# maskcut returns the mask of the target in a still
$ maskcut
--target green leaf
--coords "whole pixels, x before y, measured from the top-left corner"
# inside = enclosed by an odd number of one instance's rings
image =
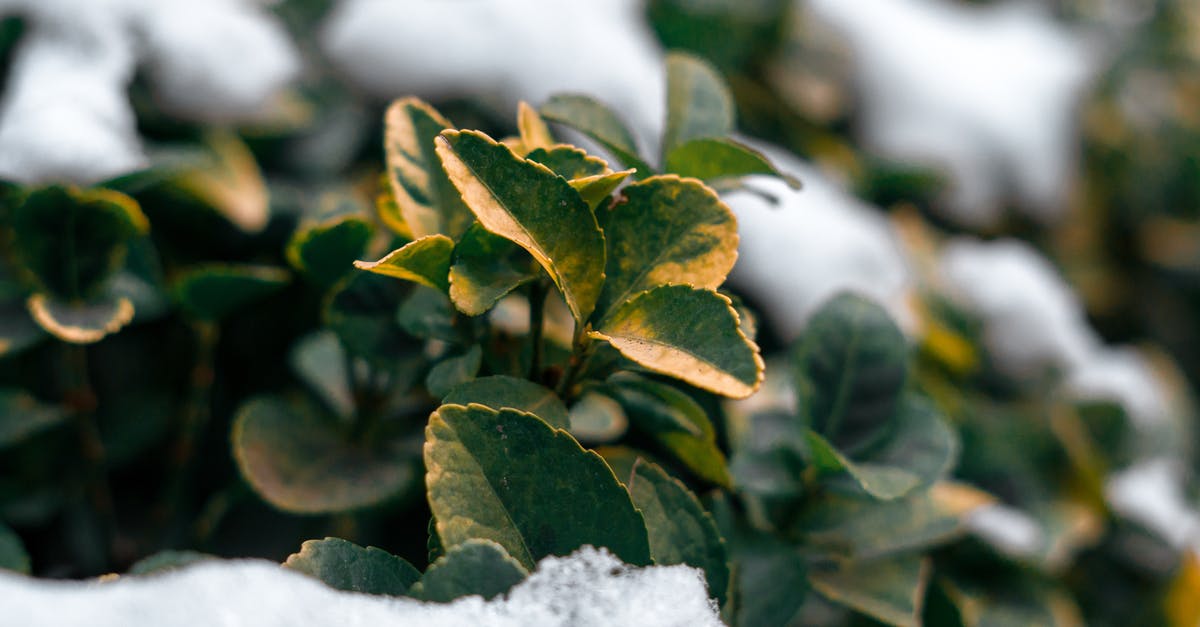
[[[527,154],[542,149],[551,149],[556,143],[550,130],[538,112],[526,102],[522,101],[518,106],[518,129],[521,142]]]
[[[0,570],[9,570],[28,575],[31,571],[30,560],[19,537],[16,533],[0,522]]]
[[[579,194],[563,179],[544,166],[515,156],[507,147],[492,140],[482,133],[470,131],[447,131],[438,137],[438,153],[448,174],[479,221],[487,230],[511,240],[529,252],[555,282],[577,321],[583,323],[593,310],[604,279],[604,237],[592,212]]]
[[[258,397],[244,404],[237,413],[233,427],[232,437],[234,457],[243,476],[264,500],[283,511],[305,514],[341,512],[372,506],[397,496],[411,488],[416,480],[417,445],[394,438],[375,443],[349,441],[333,420],[301,406],[291,405],[272,397]]]
[[[887,624],[899,627],[920,627],[921,613],[930,571],[929,559],[916,554],[910,554],[887,559],[846,563],[833,568],[809,571],[809,581],[813,588],[829,599]]]
[[[692,140],[700,138],[720,138],[732,133],[734,126],[734,104],[725,82],[715,68],[698,58],[687,54],[675,52],[667,55],[667,117],[663,140],[663,153],[669,155],[677,148]]]
[[[327,537],[322,540],[309,540],[302,543],[300,551],[289,556],[283,564],[284,568],[309,575],[338,590],[369,594],[399,596],[405,595],[421,575],[413,566],[403,559],[375,547],[363,547],[339,538]]]
[[[297,341],[289,355],[289,364],[299,379],[305,382],[337,416],[347,419],[353,416],[355,409],[353,394],[349,386],[349,372],[347,372],[347,356],[336,334],[331,331],[326,330],[311,334]]]
[[[667,454],[698,477],[710,483],[726,487],[732,483],[724,455],[716,444],[716,433],[704,409],[685,393],[669,385],[625,372],[610,377],[607,382],[613,394],[622,404],[633,425],[654,439]]]
[[[681,176],[697,178],[709,182],[725,179],[731,179],[751,175],[772,175],[783,179],[793,190],[801,187],[799,180],[794,177],[780,172],[764,155],[749,147],[727,138],[709,137],[694,139],[674,148],[665,157],[665,171]]]
[[[736,220],[728,206],[720,200],[715,192],[698,181],[666,175],[653,177],[625,187],[620,202],[602,216],[607,246],[606,280],[596,309],[602,316],[640,292],[663,285],[687,285],[714,290],[722,284],[736,261],[738,240]]]
[[[40,325],[33,321],[25,307],[19,302],[0,304],[0,359],[10,355],[16,354],[36,344],[46,336]]]
[[[634,504],[643,514],[650,544],[651,555],[656,565],[686,564],[704,570],[710,594],[723,604],[727,598],[730,576],[725,547],[714,520],[697,499],[681,482],[669,476],[659,466],[639,460],[634,466],[629,488]]]
[[[244,306],[277,292],[289,283],[290,275],[286,270],[271,266],[213,263],[195,267],[186,272],[174,282],[173,291],[176,300],[189,315],[204,320],[216,321]]]
[[[772,627],[798,625],[803,604],[810,593],[806,563],[795,547],[770,539],[753,546],[743,548],[735,563],[737,573],[736,584],[739,592],[736,624],[740,627]]]
[[[411,591],[411,595],[421,600],[442,603],[446,603],[462,597],[476,595],[488,600],[505,593],[528,576],[528,571],[505,551],[501,545],[486,539],[472,539],[454,547],[431,564],[424,575]]]
[[[389,253],[381,259],[374,262],[354,261],[353,267],[386,276],[411,281],[446,292],[449,288],[449,272],[451,255],[454,248],[454,240],[439,234],[421,237]]]
[[[821,471],[827,473],[847,472],[865,492],[878,499],[889,500],[904,496],[920,485],[922,478],[907,469],[890,466],[880,466],[869,463],[856,463],[850,460],[819,434],[811,430],[806,433],[812,464]]]
[[[909,363],[908,348],[904,335],[882,307],[862,296],[843,292],[826,302],[814,315],[793,352],[802,417],[807,425],[840,451],[851,456],[877,445],[891,435],[895,426],[896,408],[908,376]]]
[[[552,391],[536,383],[515,377],[503,375],[496,375],[475,379],[455,386],[442,400],[443,404],[467,405],[473,403],[483,405],[497,410],[507,408],[534,414],[556,429],[567,429],[570,424],[568,412],[561,399]]]
[[[435,339],[454,344],[461,342],[464,338],[455,325],[458,313],[444,292],[424,286],[417,286],[402,303],[396,313],[396,321],[400,328],[414,337],[428,340]]]
[[[473,345],[467,352],[461,355],[443,360],[433,367],[426,378],[426,386],[430,394],[436,397],[442,397],[448,395],[452,389],[472,380],[479,371],[482,361],[482,350],[479,345]]]
[[[963,516],[991,500],[987,494],[961,484],[939,483],[928,489],[912,493],[901,499],[883,502],[859,496],[838,494],[829,490],[807,502],[795,528],[803,535],[805,544],[820,548],[842,559],[869,560],[940,544],[956,537],[963,531],[961,523]]]
[[[509,409],[495,410],[479,405],[444,405],[431,415],[426,432],[425,458],[428,495],[438,534],[448,549],[476,538],[494,540],[526,568],[531,570],[540,558],[550,555],[567,555],[585,544],[606,548],[623,561],[637,566],[651,563],[645,524],[623,487],[600,456],[584,450],[567,432],[554,429],[533,415]]]
[[[132,321],[135,313],[132,303],[126,298],[111,298],[102,296],[87,302],[61,302],[40,292],[29,297],[27,305],[30,316],[45,331],[65,342],[76,344],[89,344],[97,342],[109,335],[117,332]]]
[[[658,287],[641,293],[615,309],[589,336],[607,341],[626,357],[651,370],[672,376],[711,392],[736,398],[746,398],[757,389],[762,380],[763,363],[756,345],[745,337],[738,326],[738,319],[728,298],[712,291],[679,285]]]
[[[476,222],[468,229],[454,249],[453,262],[449,272],[449,294],[457,309],[468,315],[477,316],[491,309],[497,301],[517,287],[537,277],[530,255],[521,248],[503,237],[491,233]]]
[[[604,160],[587,154],[584,150],[574,146],[562,144],[544,148],[537,148],[528,153],[524,158],[543,164],[555,173],[569,181],[577,179],[610,173],[608,165]]]
[[[0,389],[0,450],[19,443],[37,434],[60,425],[66,421],[69,415],[63,407],[40,402],[25,390],[11,389]]]
[[[1068,593],[1056,586],[1038,585],[970,585],[957,580],[940,579],[940,583],[950,601],[957,608],[964,627],[1025,627],[1033,625],[1041,627],[1075,627],[1085,624],[1074,601]],[[1189,589],[1185,594],[1191,599],[1193,592]]]
[[[636,178],[643,178],[655,173],[639,156],[635,141],[629,130],[614,112],[604,104],[587,96],[571,94],[559,94],[551,97],[540,109],[543,116],[550,120],[571,126],[596,141],[606,149],[626,167],[637,169]]]
[[[286,256],[291,266],[299,271],[319,286],[328,287],[336,283],[349,273],[355,260],[362,255],[373,233],[373,226],[362,218],[352,215],[342,215],[321,222],[300,227],[293,235],[286,248]]]
[[[197,563],[219,559],[214,555],[188,550],[163,550],[136,561],[128,570],[126,574],[134,576],[142,576],[167,572],[179,569]]]
[[[627,177],[635,172],[634,170],[624,170],[616,172],[609,172],[571,180],[570,184],[581,196],[594,212],[604,200],[608,198]]]
[[[585,392],[569,410],[569,430],[574,437],[589,444],[596,443],[612,442],[624,435],[628,428],[628,418],[619,402],[606,395],[595,392]],[[617,477],[623,482],[629,480],[627,476]]]
[[[435,151],[435,138],[444,130],[454,127],[429,105],[418,99],[409,97],[394,101],[385,112],[385,138],[384,143],[389,182],[399,210],[414,237],[419,238],[442,233],[455,240],[465,231],[472,221],[470,212],[447,176]]]
[[[9,210],[8,221],[12,230],[11,251],[15,264],[38,289],[63,302],[92,299],[99,296],[108,280],[124,263],[128,242],[148,231],[148,222],[135,200],[121,193],[102,189],[80,190],[73,187],[50,186],[32,191]]]

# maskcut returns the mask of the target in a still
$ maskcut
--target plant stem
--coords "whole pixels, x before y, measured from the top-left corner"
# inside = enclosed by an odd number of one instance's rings
[[[95,417],[97,398],[90,381],[86,349],[83,345],[63,343],[65,383],[64,400],[73,415],[83,461],[83,484],[104,544],[101,550],[104,563],[99,565],[101,569],[107,569],[112,559],[112,546],[116,528],[113,501],[107,477],[107,455]]]
[[[531,344],[531,358],[528,379],[540,383],[543,357],[543,347],[545,304],[548,292],[548,287],[544,282],[539,280],[532,283],[529,295],[529,321]]]
[[[556,394],[565,401],[569,400],[568,394],[579,376],[585,371],[595,351],[592,341],[587,337],[584,326],[577,324],[574,334],[572,354],[567,368],[556,387]]]
[[[180,424],[180,430],[173,448],[167,486],[164,499],[164,510],[169,530],[173,523],[183,516],[183,503],[194,473],[193,461],[211,417],[211,397],[215,374],[215,352],[219,337],[219,329],[214,322],[200,321],[193,324],[196,341],[196,355],[191,374],[189,395]]]

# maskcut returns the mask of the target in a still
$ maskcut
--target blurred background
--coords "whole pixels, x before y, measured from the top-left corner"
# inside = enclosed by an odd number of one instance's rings
[[[251,261],[275,259],[297,222],[348,204],[369,205],[380,170],[382,110],[392,98],[414,94],[431,101],[459,126],[507,134],[519,100],[539,103],[555,92],[585,92],[622,113],[650,155],[663,122],[663,53],[678,48],[706,58],[726,76],[737,103],[739,132],[805,184],[799,192],[765,178],[724,195],[741,221],[742,245],[731,285],[760,313],[759,340],[768,356],[782,352],[821,301],[842,288],[860,289],[888,306],[920,352],[922,383],[952,415],[964,438],[959,477],[998,495],[1002,504],[971,522],[979,547],[957,548],[952,561],[977,576],[980,564],[1003,563],[1003,574],[1060,592],[1087,624],[1151,624],[1199,614],[1200,576],[1193,391],[1200,382],[1200,3],[1193,0],[559,0],[207,0],[0,0],[0,179],[23,185],[54,182],[94,185],[148,169],[171,172],[168,185],[149,185],[135,194],[151,221],[164,258],[143,260],[148,283],[196,260]],[[201,449],[215,460],[202,471],[194,505],[200,540],[179,543],[226,555],[286,556],[298,541],[351,523],[284,516],[252,498],[228,459],[228,416],[250,391],[281,386],[293,378],[286,365],[287,341],[316,323],[317,298],[291,289],[228,321],[218,346],[212,422]],[[93,349],[97,383],[118,399],[99,408],[115,477],[145,477],[144,454],[165,440],[172,407],[186,390],[195,344],[176,316],[148,317]],[[70,532],[72,499],[44,452],[0,447],[0,517],[22,532],[45,576],[94,575],[75,558],[78,549],[52,540]],[[14,348],[20,323],[0,317],[0,382],[39,391],[48,356],[30,340],[30,350]],[[1083,456],[1063,425],[1082,425],[1093,445]],[[782,403],[767,386],[756,407]],[[115,497],[141,504],[135,490]],[[127,562],[146,551],[131,543]]]

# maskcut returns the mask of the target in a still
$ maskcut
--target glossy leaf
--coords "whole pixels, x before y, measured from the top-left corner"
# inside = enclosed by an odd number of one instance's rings
[[[715,68],[696,57],[682,53],[671,53],[666,58],[667,78],[667,117],[663,140],[663,153],[669,155],[677,148],[692,140],[700,138],[721,138],[732,132],[734,125],[734,104],[725,82]]]
[[[582,442],[590,444],[612,442],[624,435],[628,428],[628,418],[621,404],[607,395],[594,392],[585,392],[569,410],[570,433]],[[628,476],[617,477],[623,482],[628,481]]]
[[[865,492],[878,499],[890,500],[904,496],[920,485],[921,479],[917,474],[904,468],[892,466],[881,466],[870,463],[857,463],[849,459],[818,433],[810,430],[806,435],[811,464],[821,471],[828,473],[847,472]]]
[[[736,261],[738,244],[737,223],[731,211],[712,190],[696,180],[664,174],[627,186],[622,193],[622,199],[602,218],[607,246],[606,281],[596,310],[603,314],[624,303],[638,293],[661,285],[682,284],[714,290],[722,284]]]
[[[725,546],[715,522],[696,497],[682,483],[666,474],[661,468],[651,463],[639,461],[634,466],[629,488],[634,503],[644,516],[653,560],[658,565],[686,564],[704,570],[710,595],[722,603],[726,600],[730,579]]]
[[[518,106],[518,129],[521,142],[527,154],[542,149],[549,149],[556,144],[552,133],[538,112],[526,102],[522,101]]]
[[[303,573],[320,580],[334,589],[369,594],[398,596],[405,595],[421,575],[413,566],[403,559],[375,547],[363,547],[342,539],[328,537],[322,540],[309,540],[302,543],[300,551],[289,556],[282,566],[287,569]]]
[[[477,316],[491,309],[497,301],[517,287],[537,277],[531,257],[521,248],[503,237],[493,234],[477,223],[469,228],[454,249],[453,260],[449,273],[449,294],[457,309],[468,315]]]
[[[0,522],[0,570],[8,570],[28,575],[31,571],[30,560],[20,539],[16,533]]]
[[[101,297],[88,302],[61,302],[41,293],[31,296],[27,301],[27,308],[32,319],[44,330],[62,341],[75,344],[89,344],[97,342],[109,335],[117,332],[132,321],[135,311],[131,302],[126,298],[109,298]]]
[[[447,131],[438,137],[438,152],[450,178],[461,192],[465,202],[485,228],[514,242],[529,252],[554,280],[577,321],[585,320],[593,310],[604,278],[604,237],[590,209],[577,192],[563,179],[544,166],[518,157],[506,147],[475,131]]]
[[[34,190],[9,210],[8,221],[12,230],[11,253],[15,262],[40,291],[62,301],[88,300],[99,296],[106,281],[124,264],[128,241],[148,231],[148,220],[132,198],[114,191],[99,189],[82,191],[72,187],[51,186]]]
[[[424,286],[417,286],[402,303],[396,313],[396,321],[400,328],[414,337],[428,340],[435,339],[451,343],[458,343],[463,339],[455,324],[458,314],[446,294],[442,291]]]
[[[301,227],[293,235],[286,249],[286,256],[291,266],[321,287],[329,287],[347,275],[352,269],[354,261],[362,255],[373,232],[371,224],[359,217],[351,215],[344,215]]]
[[[923,602],[931,568],[928,559],[913,553],[888,559],[846,563],[831,569],[809,570],[809,581],[813,588],[829,599],[895,627],[920,627]]]
[[[669,456],[700,478],[708,482],[725,487],[732,484],[724,454],[716,444],[716,433],[704,409],[687,394],[672,386],[629,373],[619,373],[608,379],[609,389],[622,404],[633,425],[655,440]]]
[[[442,233],[455,240],[471,224],[471,216],[457,191],[447,178],[435,150],[434,139],[444,130],[454,127],[429,105],[416,98],[403,98],[392,103],[385,114],[385,134],[384,143],[389,182],[399,211],[414,237],[419,238]]]
[[[890,436],[895,426],[894,414],[908,375],[908,349],[904,335],[882,307],[862,296],[843,292],[828,301],[814,314],[794,351],[798,393],[800,397],[802,418],[813,429],[839,450],[851,456],[878,444]]]
[[[751,175],[772,175],[782,178],[792,189],[800,189],[800,183],[796,178],[782,173],[763,155],[757,151],[733,140],[721,137],[706,137],[691,140],[672,149],[665,157],[665,171],[685,177],[692,177],[709,182],[724,179],[731,179]]]
[[[683,286],[663,286],[641,293],[615,309],[589,336],[607,341],[626,357],[651,370],[672,376],[711,392],[737,398],[747,397],[757,389],[762,380],[763,364],[756,345],[745,337],[738,327],[738,320],[728,298],[712,291]]]
[[[589,155],[583,150],[574,146],[564,144],[535,149],[528,153],[524,158],[540,163],[568,181],[605,174],[611,172],[607,164],[602,159]]]
[[[40,402],[26,391],[20,389],[6,388],[0,390],[0,450],[19,443],[37,434],[60,425],[66,421],[69,415],[63,407]]]
[[[401,494],[412,487],[416,478],[416,447],[401,440],[390,440],[375,444],[349,442],[333,420],[300,406],[292,405],[271,397],[259,397],[249,401],[240,408],[235,419],[232,435],[234,457],[243,476],[260,496],[275,507],[287,512],[309,514],[349,511],[377,504]]]
[[[653,174],[653,170],[639,156],[633,136],[616,114],[604,104],[587,96],[572,94],[559,94],[552,97],[539,109],[545,118],[571,126],[596,141],[606,149],[626,167],[637,169],[636,178],[642,178]]]
[[[246,305],[270,295],[286,286],[290,280],[289,272],[280,268],[257,265],[214,264],[196,267],[186,272],[174,282],[173,289],[176,300],[189,315],[204,320],[218,320]]]
[[[472,380],[478,372],[482,362],[482,350],[478,345],[474,345],[466,353],[443,360],[433,367],[426,378],[426,386],[431,395],[438,397],[446,396],[453,389]]]
[[[552,390],[528,380],[504,375],[495,375],[476,379],[455,386],[442,400],[443,404],[467,405],[473,403],[483,405],[497,410],[507,408],[534,414],[556,429],[566,429],[571,425],[566,406]]]
[[[363,270],[390,277],[411,281],[446,292],[449,288],[449,271],[454,242],[448,237],[438,234],[419,238],[389,253],[376,262],[354,261],[354,267]]]
[[[508,554],[501,545],[486,539],[472,539],[453,547],[445,554],[432,563],[411,591],[411,595],[421,600],[442,603],[446,603],[462,597],[476,595],[488,600],[505,593],[528,576],[528,570]]]
[[[651,562],[644,522],[624,489],[600,456],[584,450],[567,432],[554,429],[533,415],[509,409],[495,410],[479,405],[443,405],[431,416],[426,432],[425,458],[427,492],[439,535],[448,550],[476,538],[495,540],[528,570],[546,555],[565,555],[586,544],[606,548],[624,562],[641,566]]]
[[[581,196],[594,212],[603,201],[607,199],[626,178],[635,172],[634,170],[624,170],[616,172],[609,172],[571,180],[570,184]]]

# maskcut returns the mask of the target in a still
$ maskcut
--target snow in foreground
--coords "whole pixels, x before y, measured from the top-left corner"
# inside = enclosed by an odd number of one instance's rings
[[[552,626],[720,626],[715,603],[709,600],[701,572],[685,566],[628,567],[605,551],[585,547],[568,557],[543,559],[535,573],[507,594],[487,602],[474,596],[443,605],[337,591],[316,580],[262,560],[210,561],[156,576],[123,578],[111,583],[47,581],[0,573],[0,592],[6,623],[28,627],[127,627],[131,625],[249,627],[361,626],[420,625],[428,627],[468,625],[475,627],[533,625]]]

